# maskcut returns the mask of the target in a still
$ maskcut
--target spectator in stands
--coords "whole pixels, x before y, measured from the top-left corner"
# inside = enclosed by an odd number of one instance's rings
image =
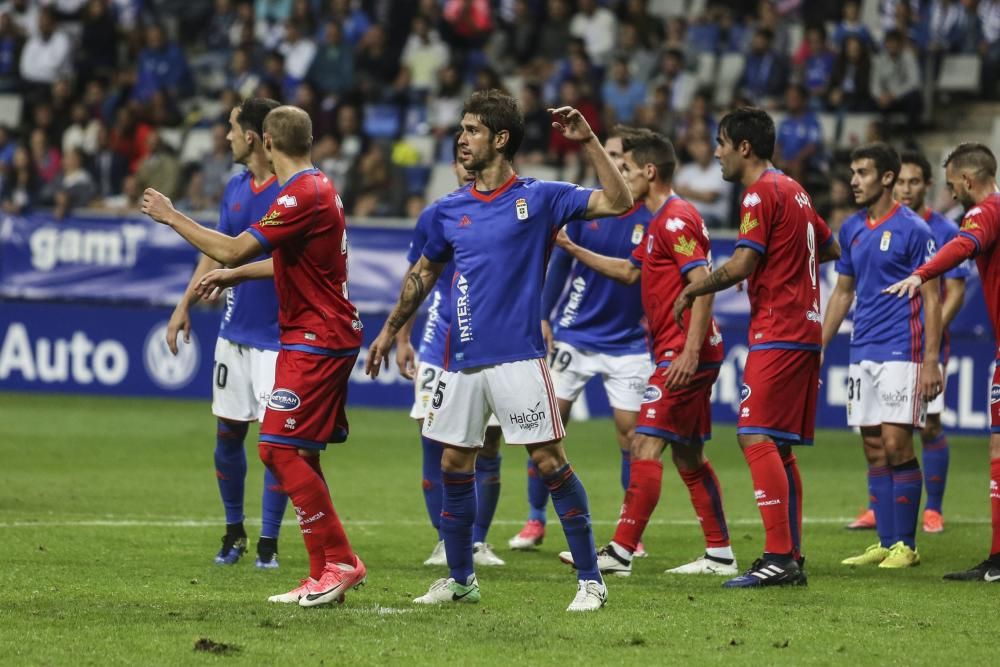
[[[670,87],[664,83],[655,87],[647,103],[638,108],[636,114],[636,124],[653,130],[669,137],[674,137],[676,128],[679,121],[679,114],[672,108]]]
[[[819,167],[823,147],[822,132],[820,124],[814,113],[808,109],[808,93],[804,86],[796,83],[788,87],[785,97],[785,105],[788,113],[778,126],[776,136],[776,150],[773,163],[795,180],[803,183],[807,169]]]
[[[168,41],[162,25],[152,24],[145,30],[145,47],[138,53],[137,76],[131,97],[141,102],[148,102],[157,91],[164,91],[169,97],[177,98],[189,93],[192,87],[192,81],[186,58],[179,45]]]
[[[399,72],[399,62],[396,53],[387,45],[385,29],[379,24],[374,24],[357,47],[355,55],[355,73],[365,99],[371,101],[379,101],[385,97],[385,91],[392,87]]]
[[[401,62],[409,70],[411,87],[422,98],[426,96],[434,86],[437,72],[449,61],[450,51],[447,45],[425,17],[418,14],[412,21],[412,31],[406,42],[401,55]]]
[[[0,5],[0,13],[10,16],[15,26],[18,33],[24,38],[34,35],[38,29],[38,13],[41,4],[33,0],[11,0]]]
[[[615,58],[623,58],[627,59],[629,71],[633,79],[642,83],[649,81],[652,76],[657,64],[657,59],[653,50],[645,46],[641,40],[640,32],[634,23],[622,22],[619,27],[618,44],[615,54]]]
[[[522,88],[520,99],[520,105],[524,116],[525,124],[524,135],[518,155],[520,163],[539,164],[545,161],[550,138],[551,126],[551,115],[544,107],[541,96],[541,89],[537,84],[529,83]]]
[[[30,126],[32,130],[38,129],[45,133],[47,141],[51,144],[55,145],[61,143],[61,131],[56,125],[52,107],[50,103],[46,101],[42,101],[35,104],[31,110],[31,121]]]
[[[838,48],[842,48],[847,38],[852,36],[860,39],[867,48],[871,47],[873,43],[871,35],[867,27],[860,20],[860,0],[847,0],[843,3],[842,18],[835,29],[833,37],[834,45]]]
[[[345,39],[348,44],[355,46],[359,43],[372,25],[372,21],[364,10],[353,0],[329,0],[329,11],[326,17],[327,22],[337,23],[341,27]]]
[[[96,153],[98,146],[98,135],[101,125],[99,121],[91,116],[83,102],[77,102],[72,106],[71,118],[72,122],[65,130],[62,135],[61,142],[62,152],[65,154],[74,149],[82,151],[86,156],[92,156]]]
[[[226,88],[236,91],[241,98],[251,97],[254,91],[260,82],[260,77],[252,70],[249,50],[241,47],[233,50],[227,75]]]
[[[727,7],[719,7],[717,22],[719,29],[719,53],[730,53],[735,52],[742,53],[748,50],[749,44],[752,34],[749,28],[744,22],[737,20],[733,12]]]
[[[981,24],[977,11],[977,4],[975,0],[932,0],[929,16],[929,49],[935,53],[975,53],[981,40]]]
[[[665,22],[665,36],[661,46],[661,51],[665,52],[672,49],[677,50],[693,59],[697,56],[697,52],[688,41],[687,22],[683,16],[671,16]]]
[[[202,43],[208,51],[218,53],[227,53],[231,47],[238,46],[239,35],[238,24],[238,15],[236,10],[233,6],[232,0],[215,0],[213,10],[201,38]]]
[[[617,19],[611,10],[598,4],[597,0],[579,0],[577,13],[573,16],[570,22],[570,33],[574,36],[584,40],[589,57],[596,64],[603,67],[609,64],[610,58],[615,46],[615,37],[617,33]]]
[[[176,202],[175,207],[179,210],[191,214],[197,212],[213,210],[218,206],[218,201],[208,196],[205,191],[206,187],[204,171],[196,167],[189,172],[185,182],[183,197]]]
[[[139,192],[143,192],[147,188],[153,188],[171,199],[179,193],[181,170],[180,164],[173,150],[167,143],[163,141],[159,132],[153,128],[147,136],[148,155],[136,171],[136,186]]]
[[[615,123],[632,124],[638,107],[646,100],[646,86],[641,82],[632,78],[626,57],[619,57],[612,62],[610,74],[602,89],[602,98],[604,102],[605,114],[605,125],[609,127]]]
[[[29,143],[32,163],[34,164],[40,187],[45,187],[53,182],[61,169],[61,155],[59,150],[51,144],[45,131],[41,128],[35,128],[30,132]]]
[[[488,0],[445,0],[442,15],[449,34],[449,41],[463,50],[480,48],[485,42],[494,28],[492,9]]]
[[[259,21],[266,21],[272,23],[281,24],[288,20],[291,14],[292,8],[292,0],[254,0],[254,8],[256,16]]]
[[[772,48],[773,34],[769,28],[760,28],[755,33],[751,43],[750,51],[746,59],[744,70],[738,83],[738,87],[742,93],[761,106],[771,104],[783,93],[788,81],[789,69],[786,57]]]
[[[119,36],[116,22],[107,0],[89,0],[84,11],[80,36],[79,48],[76,55],[77,71],[84,74],[88,78],[95,75],[107,75],[115,71],[118,66],[119,48]]]
[[[269,96],[275,99],[290,100],[294,95],[298,83],[287,76],[284,63],[284,55],[277,51],[270,51],[265,55],[261,85],[266,84],[277,92],[276,96]],[[254,96],[261,96],[256,92]]]
[[[128,162],[122,154],[113,149],[110,139],[110,132],[104,125],[98,127],[97,138],[97,148],[89,163],[88,167],[97,189],[98,196],[103,199],[122,193],[123,182],[128,171]]]
[[[921,0],[878,0],[879,23],[883,31],[887,32],[894,29],[898,29],[898,24],[899,8],[902,4],[909,15],[920,13]]]
[[[650,13],[648,0],[625,0],[621,13],[620,26],[632,26],[638,34],[638,42],[642,48],[651,50],[659,47],[665,36],[665,30],[662,20]],[[624,48],[620,41],[619,48]]]
[[[11,17],[5,13],[0,13],[0,92],[8,92],[17,90],[20,85],[19,63],[24,41]]]
[[[982,94],[987,99],[995,99],[997,92],[997,81],[1000,76],[1000,0],[980,0],[977,9],[981,30],[981,41],[979,47],[979,52],[983,59],[982,74]]]
[[[34,204],[38,193],[38,176],[29,151],[25,146],[18,146],[14,151],[11,168],[4,174],[0,188],[0,205],[5,212],[11,214],[19,214],[24,212]]]
[[[373,142],[360,157],[349,174],[345,189],[345,203],[352,215],[361,217],[377,215],[381,216],[391,214],[391,204],[388,200],[387,194],[391,192],[392,184],[390,165],[383,150],[378,144]]]
[[[50,141],[56,144],[60,144],[62,134],[72,121],[72,109],[74,102],[74,91],[69,79],[63,78],[53,83],[50,89],[47,105],[50,109],[52,118],[51,125]]]
[[[575,79],[568,79],[560,85],[560,95],[556,106],[570,106],[576,108],[585,118],[595,134],[600,135],[603,127],[597,107],[590,99],[582,95],[580,82]],[[579,165],[578,157],[582,147],[580,143],[566,139],[560,131],[554,127],[550,129],[549,156],[550,162],[563,165],[573,169]],[[577,179],[570,178],[575,182],[581,182]]]
[[[358,107],[350,104],[341,104],[336,110],[336,129],[334,133],[340,145],[340,152],[344,158],[352,162],[362,154],[368,148],[368,139],[362,131],[360,111]],[[457,115],[454,123],[458,124]]]
[[[887,32],[884,41],[884,51],[876,56],[872,67],[871,86],[871,94],[878,108],[883,114],[902,113],[906,115],[908,128],[918,128],[923,104],[920,89],[921,81],[919,68],[916,57],[911,49],[905,48],[904,35],[895,30]]]
[[[826,28],[821,24],[806,27],[802,46],[797,51],[794,62],[798,69],[798,78],[807,89],[812,99],[818,101],[825,96],[829,87],[837,56],[828,46]]]
[[[284,57],[284,69],[286,77],[290,84],[296,86],[305,79],[316,53],[316,44],[311,37],[312,25],[303,25],[296,21],[290,20],[285,23],[285,36],[278,48]]]
[[[229,128],[226,124],[216,123],[212,128],[212,147],[209,153],[200,160],[200,174],[202,182],[201,197],[211,203],[212,208],[221,201],[224,190],[233,172],[233,166],[232,153],[227,136]]]
[[[539,41],[539,34],[541,25],[528,0],[513,0],[512,15],[509,20],[503,20],[501,24],[501,34],[502,38],[499,42],[500,50],[496,55],[498,61],[509,61],[514,68],[520,68],[528,66],[533,60],[540,46]]]
[[[682,51],[675,49],[669,49],[662,55],[659,73],[651,82],[652,87],[666,86],[670,89],[671,101],[671,110],[681,113],[689,107],[696,88],[696,81],[693,75],[685,70],[684,55]]]
[[[550,63],[556,62],[564,57],[571,37],[570,24],[571,19],[570,6],[568,0],[547,0],[547,17],[542,21],[538,41],[538,56],[543,62]]]
[[[910,47],[914,48],[918,53],[926,52],[930,38],[928,22],[920,17],[919,9],[913,10],[908,2],[897,1],[894,8],[893,23],[890,30],[895,30],[904,36],[904,42]]]
[[[708,11],[693,18],[689,25],[685,24],[682,18],[678,18],[672,25],[668,22],[668,48],[677,48],[675,42],[677,33],[682,33],[686,52],[693,57],[703,53],[715,53],[720,42],[721,29],[719,24],[715,17],[715,8],[711,7]]]
[[[776,3],[769,0],[758,0],[757,5],[757,14],[752,26],[755,34],[761,30],[767,29],[771,34],[771,50],[782,55],[789,54],[795,45],[790,44],[789,30],[786,23],[776,9]]]
[[[707,137],[714,137],[716,126],[715,117],[712,113],[712,91],[708,89],[703,89],[696,92],[692,98],[690,106],[682,112],[676,122],[676,135],[674,139],[674,146],[681,155],[687,155],[687,143],[690,138],[704,133]]]
[[[79,149],[73,148],[63,155],[63,167],[51,186],[51,202],[45,201],[53,205],[53,213],[56,219],[62,219],[74,209],[85,207],[90,205],[97,195],[97,189],[90,174],[84,168],[84,155]]]
[[[0,171],[7,169],[11,166],[14,153],[17,147],[17,142],[11,136],[10,129],[5,125],[0,124]]]
[[[871,56],[867,42],[857,35],[849,35],[844,41],[832,72],[828,97],[828,102],[831,109],[846,112],[862,112],[874,110],[875,105],[871,95]]]
[[[314,144],[313,153],[313,161],[334,183],[340,190],[346,184],[352,163],[352,160],[345,157],[341,149],[342,144],[336,135],[321,136]]]
[[[331,95],[338,99],[352,88],[354,83],[354,59],[353,48],[344,37],[341,25],[333,21],[326,23],[323,42],[319,47],[308,74],[307,78],[324,97]]]
[[[829,210],[826,215],[826,220],[832,231],[836,234],[846,219],[857,212],[857,207],[851,189],[848,175],[838,173],[832,178],[829,197],[830,201]]]
[[[686,148],[693,161],[681,165],[674,177],[673,183],[675,192],[693,204],[709,227],[733,227],[729,213],[729,202],[732,185],[723,179],[721,170],[714,158],[714,150],[712,141],[707,133],[701,132],[688,140]]]
[[[58,28],[53,10],[49,7],[43,7],[38,12],[37,30],[28,39],[21,54],[20,71],[22,80],[36,88],[41,87],[46,89],[59,78],[71,73],[71,42],[68,36]]]
[[[465,90],[458,67],[454,64],[448,64],[439,71],[437,89],[429,104],[428,111],[428,120],[434,133],[439,140],[447,136],[450,145],[450,135],[458,125],[462,108],[464,104]]]

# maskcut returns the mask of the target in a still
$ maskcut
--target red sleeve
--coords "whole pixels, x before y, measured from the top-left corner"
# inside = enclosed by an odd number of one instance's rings
[[[824,219],[816,212],[815,219],[815,226],[816,240],[818,247],[823,247],[831,241],[833,237],[832,231]]]
[[[925,282],[937,277],[954,268],[967,259],[976,255],[980,246],[978,241],[974,236],[960,232],[960,234],[940,248],[932,259],[918,268],[914,273]]]
[[[669,217],[662,223],[661,232],[661,246],[665,252],[671,255],[683,274],[698,266],[707,266],[709,262],[708,255],[709,249],[703,223],[696,213],[679,212],[675,216]]]
[[[750,189],[741,201],[739,233],[735,247],[750,247],[762,255],[766,254],[769,238],[772,204],[755,189]]]
[[[282,191],[264,216],[247,230],[269,251],[304,234],[309,230],[316,214],[316,196],[314,183],[301,177],[292,186]]]

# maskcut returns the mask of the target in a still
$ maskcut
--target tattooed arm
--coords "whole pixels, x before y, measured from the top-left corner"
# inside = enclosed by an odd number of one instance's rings
[[[721,291],[739,283],[748,277],[756,267],[761,256],[757,251],[747,247],[737,247],[733,255],[725,264],[701,281],[687,285],[675,301],[674,306],[674,317],[678,324],[682,326],[684,311],[690,308],[696,297]]]
[[[405,276],[398,301],[377,338],[371,344],[366,361],[366,374],[376,378],[384,360],[388,365],[388,356],[395,338],[417,311],[443,270],[445,264],[433,262],[422,256]]]

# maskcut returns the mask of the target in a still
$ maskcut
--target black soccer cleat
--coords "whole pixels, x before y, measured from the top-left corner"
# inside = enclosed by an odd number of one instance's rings
[[[1000,565],[992,558],[984,561],[969,570],[950,573],[944,575],[942,579],[953,581],[982,581],[988,583],[993,583],[1000,582]]]
[[[807,586],[807,578],[795,560],[784,563],[764,558],[760,558],[753,563],[750,569],[740,576],[729,580],[722,585],[726,588],[752,588],[770,586]]]

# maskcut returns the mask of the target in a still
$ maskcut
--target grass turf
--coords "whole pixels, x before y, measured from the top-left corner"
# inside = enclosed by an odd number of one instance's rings
[[[480,604],[418,609],[409,601],[445,572],[421,566],[435,541],[424,511],[420,486],[420,448],[414,424],[399,412],[353,409],[350,444],[331,447],[323,459],[335,504],[356,549],[369,567],[369,584],[339,607],[308,609],[266,603],[266,596],[291,588],[306,571],[306,558],[292,513],[286,514],[279,571],[256,571],[251,557],[230,568],[211,564],[221,533],[221,508],[211,469],[214,425],[207,403],[0,394],[0,554],[0,663],[13,664],[339,664],[432,663],[503,664],[632,663],[823,664],[929,664],[962,659],[967,664],[988,664],[995,656],[989,618],[995,618],[998,587],[941,582],[942,572],[969,567],[984,558],[988,544],[987,438],[952,438],[952,464],[945,506],[946,533],[917,536],[924,565],[905,571],[845,568],[838,562],[874,541],[873,533],[850,533],[841,527],[865,500],[864,469],[858,438],[847,430],[818,433],[818,446],[798,452],[805,488],[808,589],[724,591],[719,578],[665,576],[662,571],[700,554],[702,542],[682,482],[667,469],[662,499],[644,540],[651,557],[635,564],[632,578],[609,578],[609,605],[597,614],[571,615],[563,611],[575,592],[574,577],[554,556],[566,544],[550,507],[549,537],[538,553],[511,553],[505,546],[526,515],[524,453],[513,447],[504,448],[503,491],[491,537],[507,567],[479,570],[484,599]],[[566,444],[570,457],[588,489],[598,543],[609,540],[621,500],[618,459],[610,421],[572,423]],[[730,428],[717,426],[710,454],[723,486],[734,546],[742,567],[761,553],[763,537],[747,471]],[[259,517],[260,463],[251,445],[247,490],[249,522]]]

